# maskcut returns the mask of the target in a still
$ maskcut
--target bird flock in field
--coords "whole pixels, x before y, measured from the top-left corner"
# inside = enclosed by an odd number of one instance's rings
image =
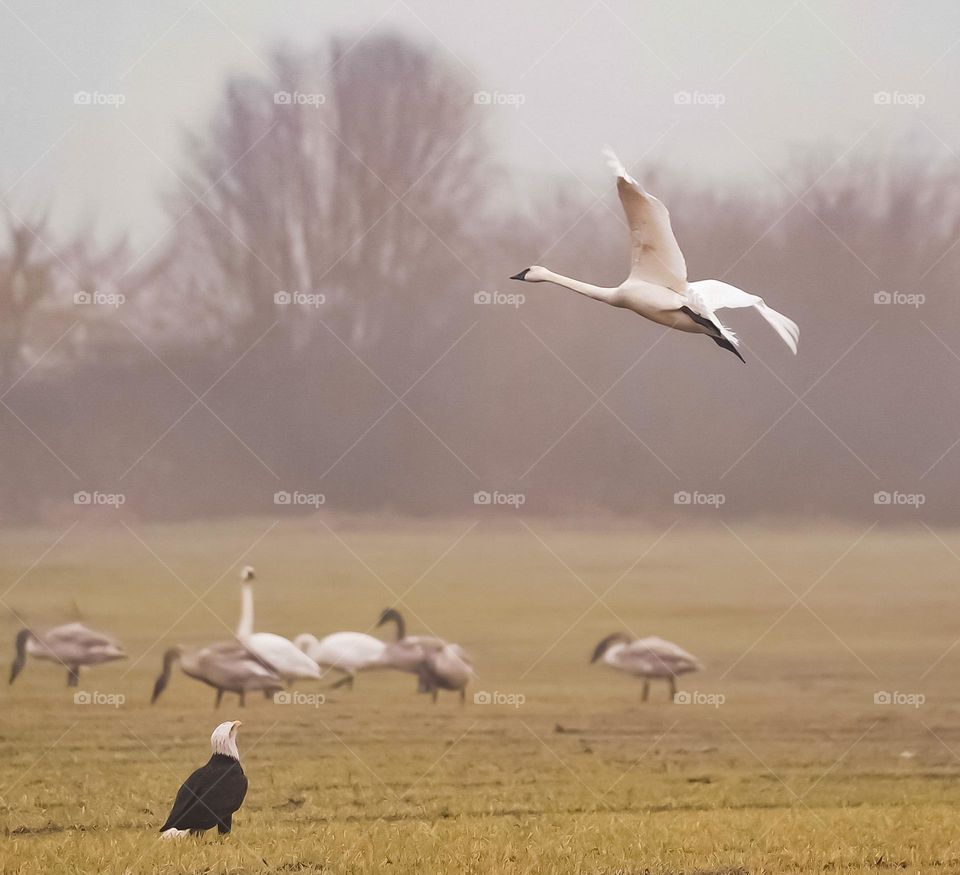
[[[200,646],[170,646],[163,654],[161,672],[154,684],[150,704],[155,703],[169,686],[174,665],[190,678],[216,690],[215,707],[219,707],[224,693],[235,693],[244,707],[247,692],[262,692],[268,698],[300,681],[320,681],[332,672],[340,675],[331,688],[353,687],[357,673],[374,670],[394,670],[417,675],[417,692],[430,694],[435,703],[441,690],[458,693],[461,704],[465,702],[466,688],[475,674],[472,658],[460,645],[433,635],[408,635],[403,615],[393,607],[382,611],[375,626],[394,625],[394,640],[386,641],[364,632],[345,631],[332,633],[320,639],[306,632],[292,640],[270,632],[254,632],[254,568],[248,565],[241,570],[241,614],[234,638]],[[12,684],[23,671],[27,657],[59,664],[67,669],[67,686],[78,685],[80,670],[127,657],[120,641],[75,622],[39,632],[25,627],[15,637],[15,655],[8,682]],[[598,642],[590,662],[598,661],[644,680],[642,700],[647,701],[651,679],[668,681],[671,701],[676,695],[676,677],[702,669],[698,659],[672,642],[656,637],[636,638],[619,631]]]
[[[241,615],[233,638],[199,647],[172,646],[163,653],[162,670],[154,684],[151,703],[156,702],[169,685],[173,669],[216,690],[215,707],[220,705],[224,693],[236,694],[242,707],[247,692],[261,692],[268,698],[299,682],[320,681],[332,672],[339,676],[333,686],[352,688],[359,672],[390,669],[417,675],[417,692],[430,694],[435,703],[441,689],[458,693],[461,705],[474,672],[472,659],[459,645],[431,635],[408,635],[403,617],[394,607],[383,611],[376,626],[394,625],[395,639],[386,641],[364,632],[336,632],[320,639],[306,632],[292,640],[273,633],[254,631],[254,569],[248,565],[241,572]],[[510,278],[518,281],[554,283],[596,300],[632,311],[660,325],[689,333],[704,334],[743,361],[737,336],[715,315],[719,309],[754,307],[795,354],[800,330],[792,320],[766,305],[763,299],[718,280],[687,281],[686,262],[674,235],[666,207],[635,180],[612,152],[607,152],[631,239],[631,268],[627,279],[617,287],[600,287],[533,265]],[[236,743],[240,721],[227,721],[216,727],[211,737],[212,758],[186,779],[161,830],[163,837],[197,833],[216,827],[221,834],[230,833],[233,814],[240,808],[248,788]],[[66,668],[68,685],[77,686],[80,670],[127,657],[119,641],[76,622],[40,632],[25,627],[17,634],[10,684],[23,672],[27,657],[59,664]],[[653,679],[668,682],[671,702],[676,698],[676,678],[703,668],[698,659],[675,644],[657,637],[637,638],[618,631],[598,642],[590,659],[644,680],[642,698],[646,702]]]
[[[331,686],[352,688],[358,672],[387,669],[416,674],[419,693],[429,693],[435,703],[440,689],[457,692],[463,705],[467,686],[474,676],[473,661],[461,646],[432,635],[408,635],[403,615],[392,607],[381,612],[376,626],[394,626],[394,640],[385,641],[363,632],[336,632],[319,639],[308,633],[299,634],[294,641],[273,633],[254,631],[254,568],[248,565],[241,570],[241,614],[234,638],[197,647],[173,646],[164,651],[161,672],[154,683],[151,704],[155,703],[169,684],[175,664],[187,676],[216,690],[215,707],[220,705],[224,692],[237,694],[242,707],[247,692],[261,692],[269,698],[296,682],[321,680],[332,672],[341,675]],[[216,827],[220,835],[231,832],[233,815],[245,799],[248,783],[242,767],[237,742],[240,721],[224,721],[211,734],[211,756],[207,763],[193,772],[181,786],[160,833],[164,839],[200,833]],[[13,683],[24,669],[27,657],[59,664],[67,669],[67,685],[78,686],[80,670],[127,657],[119,641],[76,622],[38,632],[24,627],[17,635],[9,683]],[[671,702],[676,696],[676,677],[703,668],[697,659],[677,645],[657,637],[635,638],[619,631],[602,639],[593,651],[591,662],[597,661],[643,679],[642,701],[648,700],[650,680],[664,680],[669,684]]]
[[[461,646],[432,635],[408,635],[403,615],[392,607],[381,612],[376,626],[394,626],[394,640],[385,641],[363,632],[336,632],[319,639],[308,633],[299,634],[294,641],[273,633],[254,631],[254,568],[248,565],[241,570],[241,614],[234,638],[197,647],[173,646],[164,651],[161,672],[154,683],[151,704],[155,703],[169,684],[175,664],[187,676],[216,690],[215,707],[220,705],[224,692],[237,694],[242,707],[247,692],[261,692],[269,698],[296,682],[321,680],[333,671],[341,676],[331,686],[352,688],[358,672],[387,669],[416,674],[419,693],[429,693],[435,703],[440,689],[457,692],[463,705],[468,684],[474,676],[473,661]],[[160,833],[164,839],[200,833],[216,827],[220,835],[231,832],[233,815],[245,799],[248,783],[242,767],[236,740],[241,721],[227,721],[217,726],[211,736],[211,756],[207,763],[193,772],[181,786]],[[38,632],[25,627],[17,634],[9,684],[21,674],[28,658],[57,663],[66,668],[68,686],[78,686],[80,670],[127,657],[121,642],[77,622]],[[676,677],[703,668],[696,658],[675,644],[656,637],[637,639],[619,631],[599,641],[590,658],[643,679],[642,701],[648,700],[650,680],[663,680],[669,683],[671,702],[676,696]]]

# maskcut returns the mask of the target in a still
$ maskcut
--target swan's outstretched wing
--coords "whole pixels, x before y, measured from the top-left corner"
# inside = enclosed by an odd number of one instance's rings
[[[688,297],[693,308],[706,317],[718,322],[713,314],[716,309],[754,307],[773,328],[794,354],[796,354],[799,332],[798,326],[789,318],[766,305],[762,298],[718,280],[705,280],[691,283]]]
[[[630,228],[632,252],[631,279],[641,280],[670,288],[680,293],[684,292],[687,286],[687,270],[683,255],[673,233],[668,211],[662,202],[644,190],[638,182],[631,177],[612,150],[604,149],[609,165],[616,173],[618,193]]]

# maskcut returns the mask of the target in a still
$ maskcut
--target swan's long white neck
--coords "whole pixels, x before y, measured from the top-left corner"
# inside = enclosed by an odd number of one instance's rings
[[[254,608],[253,593],[253,588],[251,582],[247,581],[242,584],[241,602],[241,615],[237,629],[237,637],[242,639],[251,635],[253,631]]]
[[[550,282],[564,287],[593,299],[610,303],[617,288],[601,287],[555,273],[546,269],[539,269],[536,280]]]

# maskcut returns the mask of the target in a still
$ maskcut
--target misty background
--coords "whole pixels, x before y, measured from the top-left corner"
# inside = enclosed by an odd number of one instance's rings
[[[167,519],[323,510],[400,515],[514,513],[516,503],[477,508],[475,492],[520,495],[524,513],[661,518],[714,513],[712,504],[676,504],[675,493],[722,496],[725,516],[917,520],[957,522],[960,510],[951,493],[960,473],[960,345],[956,280],[960,251],[960,137],[954,91],[960,64],[960,9],[931,2],[923,14],[898,3],[674,3],[641,8],[629,3],[491,4],[220,4],[201,1],[145,11],[104,3],[93,28],[90,8],[5,3],[4,99],[11,121],[2,131],[0,274],[0,513],[7,524],[74,519],[79,494],[92,496],[86,513]],[[796,359],[753,312],[721,313],[744,341],[745,366],[704,338],[672,332],[549,285],[511,283],[507,277],[534,263],[599,284],[616,285],[628,269],[627,231],[600,147],[609,142],[637,177],[666,203],[692,279],[718,277],[760,295],[802,327]]]

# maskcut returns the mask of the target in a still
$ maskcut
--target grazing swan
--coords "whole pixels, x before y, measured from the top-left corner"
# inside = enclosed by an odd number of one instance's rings
[[[319,680],[321,676],[319,666],[290,640],[276,634],[264,632],[253,633],[253,589],[252,582],[256,576],[252,566],[246,566],[241,570],[242,590],[242,604],[241,615],[236,634],[239,641],[255,656],[288,684],[296,680],[307,679]]]
[[[387,644],[380,661],[385,667],[420,674],[422,665],[427,655],[427,649],[443,646],[446,642],[435,636],[407,635],[404,619],[397,609],[390,608],[383,610],[377,623],[378,628],[393,621],[396,627],[396,636],[394,641]],[[419,691],[423,691],[422,681]]]
[[[438,690],[443,689],[460,692],[461,702],[465,700],[465,687],[474,674],[471,659],[460,646],[431,635],[407,636],[404,618],[396,609],[388,608],[381,613],[377,626],[392,622],[396,625],[396,641],[388,643],[379,663],[385,667],[418,674],[418,692],[431,693],[433,702],[437,701]]]
[[[126,654],[121,644],[114,638],[92,630],[80,623],[71,623],[52,628],[40,635],[25,627],[18,633],[16,639],[16,652],[9,679],[11,685],[23,669],[28,655],[36,659],[57,662],[67,668],[67,686],[78,686],[80,668],[126,658]]]
[[[383,610],[377,623],[377,628],[393,621],[396,627],[396,636],[395,640],[398,642],[402,641],[412,645],[419,645],[428,644],[433,645],[445,643],[441,639],[435,636],[425,636],[421,635],[409,636],[406,633],[406,626],[405,621],[400,612],[393,608]]]
[[[673,643],[657,637],[633,638],[625,633],[614,633],[601,640],[594,651],[590,662],[595,662],[602,657],[603,662],[616,669],[644,678],[642,701],[647,701],[649,693],[649,680],[654,679],[668,680],[670,687],[670,698],[672,702],[676,695],[676,677],[703,669],[702,665],[694,656]]]
[[[792,320],[767,306],[763,299],[721,281],[712,279],[689,283],[684,257],[674,236],[666,207],[631,177],[612,151],[607,150],[608,162],[616,174],[619,197],[629,225],[632,250],[632,266],[628,277],[619,287],[600,287],[560,275],[539,266],[532,266],[510,278],[528,282],[552,282],[599,301],[630,310],[656,323],[690,333],[706,334],[720,346],[743,358],[738,350],[739,340],[716,316],[715,311],[724,308],[754,307],[796,355],[799,328]]]
[[[162,672],[155,682],[150,704],[155,703],[168,685],[173,665],[179,663],[182,673],[217,690],[215,707],[219,707],[224,692],[238,693],[240,707],[244,706],[246,691],[263,691],[269,693],[280,691],[285,686],[282,679],[237,641],[223,641],[200,648],[173,647],[164,652]]]
[[[371,668],[384,668],[380,661],[387,646],[382,640],[365,633],[344,631],[330,634],[319,640],[313,634],[303,633],[294,638],[294,644],[325,671],[338,671],[345,676],[334,684],[334,688],[346,685],[352,690],[356,673]]]
[[[169,815],[160,830],[161,838],[176,838],[190,833],[197,835],[216,826],[220,835],[230,833],[232,826],[232,816],[241,806],[248,788],[248,781],[242,769],[236,739],[242,721],[229,721],[219,725],[211,736],[212,755],[206,764],[192,773],[180,787]]]
[[[419,673],[419,692],[430,692],[434,705],[437,701],[439,690],[459,691],[461,704],[465,703],[466,686],[475,675],[469,656],[458,645],[445,643],[438,646],[423,645],[426,655],[420,666]]]

